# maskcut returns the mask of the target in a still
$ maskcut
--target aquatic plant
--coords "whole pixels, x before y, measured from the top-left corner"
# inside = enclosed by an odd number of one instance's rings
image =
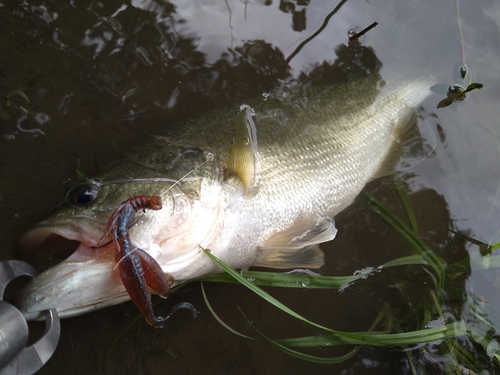
[[[226,274],[210,276],[202,279],[203,281],[236,282],[246,287],[277,308],[295,318],[326,333],[321,335],[278,339],[270,338],[257,328],[259,323],[248,322],[260,339],[286,353],[304,360],[325,364],[339,363],[353,357],[363,345],[382,346],[398,346],[405,349],[413,374],[423,373],[434,353],[439,353],[439,359],[434,362],[447,374],[462,374],[464,370],[479,373],[483,367],[500,369],[500,346],[497,335],[499,328],[497,322],[493,322],[484,308],[484,301],[479,297],[456,286],[456,280],[467,275],[471,269],[482,269],[500,266],[498,258],[490,255],[500,247],[500,243],[491,245],[455,231],[451,232],[478,246],[477,252],[473,252],[458,262],[449,265],[431,249],[418,235],[417,223],[406,191],[400,187],[399,192],[410,222],[409,227],[387,207],[369,193],[363,193],[367,204],[375,212],[413,248],[414,255],[397,258],[378,267],[349,276],[320,276],[252,271],[236,272],[206,250],[207,255],[225,270]],[[403,316],[388,304],[384,305],[367,332],[349,332],[337,330],[315,323],[289,308],[259,287],[269,287],[323,289],[327,288],[338,289],[354,283],[371,282],[367,277],[376,272],[382,272],[389,267],[413,266],[412,277],[406,280],[392,281],[392,287],[397,288],[410,307]],[[333,357],[322,357],[309,354],[302,350],[339,345],[352,347],[345,355]],[[202,284],[202,292],[209,309],[217,320],[230,331],[245,338],[251,338],[236,331],[220,319],[210,304]],[[454,301],[462,301],[467,308],[467,318],[449,308]],[[469,351],[472,344],[482,360],[489,363],[482,363]]]
[[[42,75],[38,75],[24,84],[20,87],[11,91],[4,95],[0,99],[0,120],[10,120],[11,117],[7,110],[8,108],[21,109],[20,105],[16,102],[19,97],[28,103],[29,103],[29,98],[26,91],[33,87],[42,77]]]

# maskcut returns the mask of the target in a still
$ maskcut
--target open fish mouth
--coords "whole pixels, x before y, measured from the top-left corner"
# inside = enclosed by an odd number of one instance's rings
[[[70,239],[63,233],[57,233],[52,230],[42,228],[38,229],[26,234],[18,241],[15,254],[17,258],[27,262],[36,268],[40,272],[45,270],[59,263],[73,254],[80,246],[82,242],[76,239]]]
[[[19,258],[32,264],[42,273],[37,276],[22,288],[16,296],[14,303],[23,313],[28,320],[41,318],[41,312],[50,308],[56,308],[61,317],[68,317],[77,315],[107,306],[123,302],[129,298],[117,273],[114,269],[114,245],[110,243],[98,249],[93,247],[100,238],[104,225],[99,222],[85,218],[70,223],[63,220],[49,220],[42,222],[26,233],[17,241],[16,254]]]
[[[33,228],[21,236],[17,241],[15,248],[15,254],[16,258],[23,260],[35,267],[40,272],[41,272],[57,264],[73,255],[79,254],[82,256],[92,256],[92,248],[100,237],[105,224],[95,220],[91,220],[86,217],[73,217],[71,221],[57,218],[55,219],[48,219],[38,224]]]

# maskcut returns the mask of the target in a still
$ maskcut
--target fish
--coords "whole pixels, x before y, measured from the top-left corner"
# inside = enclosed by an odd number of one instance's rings
[[[393,172],[404,139],[414,126],[416,107],[431,94],[430,89],[435,80],[429,74],[414,77],[395,75],[383,78],[377,73],[336,85],[320,85],[281,96],[272,96],[232,108],[217,110],[185,122],[164,136],[156,136],[144,145],[130,151],[91,178],[87,178],[71,188],[52,214],[22,235],[15,246],[18,257],[33,263],[49,254],[71,253],[67,258],[38,275],[19,292],[15,303],[27,319],[38,319],[44,310],[55,307],[61,317],[70,317],[130,300],[116,266],[114,241],[99,245],[109,218],[120,204],[135,196],[161,196],[162,208],[138,213],[128,229],[130,239],[135,247],[147,253],[172,280],[172,286],[223,271],[205,253],[204,248],[233,268],[265,267],[274,269],[319,268],[324,264],[324,255],[318,245],[331,240],[336,236],[335,216],[349,206],[369,181]]]

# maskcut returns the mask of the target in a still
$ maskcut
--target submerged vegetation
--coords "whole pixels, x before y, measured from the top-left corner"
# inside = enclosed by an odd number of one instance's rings
[[[237,282],[243,285],[274,306],[295,318],[326,333],[315,336],[296,337],[279,339],[270,338],[258,328],[258,323],[248,322],[259,338],[288,354],[308,361],[325,364],[342,362],[354,356],[363,345],[382,346],[398,346],[405,350],[412,372],[416,374],[427,372],[430,365],[440,367],[445,374],[478,373],[485,369],[500,369],[500,345],[498,339],[498,322],[493,322],[486,311],[484,299],[457,286],[456,280],[468,276],[472,268],[500,267],[500,262],[491,254],[500,248],[500,243],[490,245],[454,231],[450,232],[477,245],[478,249],[458,262],[449,264],[435,253],[419,236],[415,218],[406,191],[400,188],[399,191],[409,219],[410,227],[370,193],[364,193],[367,204],[375,212],[412,247],[414,254],[395,259],[378,267],[349,276],[318,276],[250,271],[237,272],[216,258],[207,250],[208,255],[225,270],[226,274],[203,278],[204,281]],[[258,286],[275,286],[293,288],[339,289],[354,283],[370,282],[366,278],[376,272],[382,272],[387,268],[399,266],[412,267],[411,277],[405,280],[393,281],[391,287],[399,290],[400,294],[409,307],[403,315],[387,303],[381,310],[369,330],[365,332],[346,332],[329,328],[307,319],[275,299]],[[351,346],[345,355],[334,357],[322,357],[309,354],[302,350],[336,345]],[[232,332],[243,337],[250,337],[237,332],[221,320],[211,306],[202,286],[202,291],[209,310],[222,325]],[[468,314],[460,314],[461,310],[450,307],[458,302]],[[472,346],[481,358],[471,352]]]
[[[4,95],[0,99],[0,120],[10,120],[11,118],[8,108],[21,110],[23,109],[19,103],[17,102],[19,98],[23,99],[27,103],[29,103],[29,98],[26,91],[33,87],[42,77],[42,75],[38,75],[32,79],[27,82],[19,88],[11,91]]]

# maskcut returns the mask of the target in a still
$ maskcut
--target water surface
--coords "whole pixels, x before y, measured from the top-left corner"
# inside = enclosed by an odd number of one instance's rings
[[[4,97],[39,76],[38,83],[25,91],[31,101],[12,95],[18,108],[6,108],[12,119],[0,122],[0,258],[11,259],[14,239],[48,212],[78,178],[77,170],[89,176],[116,156],[147,139],[151,135],[175,130],[176,123],[219,107],[235,106],[268,93],[281,93],[309,76],[308,82],[342,82],[354,74],[379,71],[383,78],[399,72],[434,75],[437,84],[453,85],[453,66],[466,61],[473,81],[485,84],[465,101],[442,109],[435,108],[445,94],[433,94],[420,107],[420,123],[427,123],[437,141],[433,155],[399,174],[408,188],[423,240],[450,264],[470,254],[477,255],[477,247],[447,230],[451,228],[491,244],[499,242],[500,181],[500,88],[500,6],[496,1],[460,2],[460,29],[455,1],[404,1],[395,3],[356,1],[324,2],[292,1],[158,2],[154,1],[48,2],[25,0],[0,2],[0,94]],[[202,299],[199,284],[191,284],[172,297],[172,301],[189,300],[202,312],[195,321],[186,313],[177,314],[162,331],[150,327],[141,321],[131,328],[119,342],[104,366],[112,341],[137,312],[132,302],[63,321],[59,348],[41,373],[60,373],[235,373],[248,374],[301,373],[384,374],[390,368],[393,373],[411,373],[407,356],[401,348],[364,347],[350,360],[337,365],[312,364],[288,356],[263,343],[245,340],[230,333],[213,318]],[[411,307],[394,286],[401,280],[418,279],[415,268],[384,271],[341,291],[269,290],[274,296],[309,319],[346,332],[368,330],[378,313],[388,306],[403,317]],[[340,233],[334,241],[324,245],[326,264],[319,272],[326,275],[346,275],[412,253],[411,248],[368,207],[360,198],[335,220]],[[232,285],[204,284],[213,307],[226,322],[244,334],[254,335],[239,309],[262,331],[275,338],[320,334],[282,314],[242,287]],[[470,300],[481,300],[488,320],[498,321],[498,268],[475,269],[455,282],[464,297],[443,308],[456,319],[473,320]],[[371,182],[366,189],[404,218],[404,211],[390,177]],[[426,362],[428,373],[443,373],[443,360],[437,342],[414,352]],[[463,340],[481,371],[499,371],[480,349]],[[379,25],[362,38],[360,47],[347,47],[349,30],[360,30],[376,21]],[[317,356],[339,356],[348,348],[311,350]]]

